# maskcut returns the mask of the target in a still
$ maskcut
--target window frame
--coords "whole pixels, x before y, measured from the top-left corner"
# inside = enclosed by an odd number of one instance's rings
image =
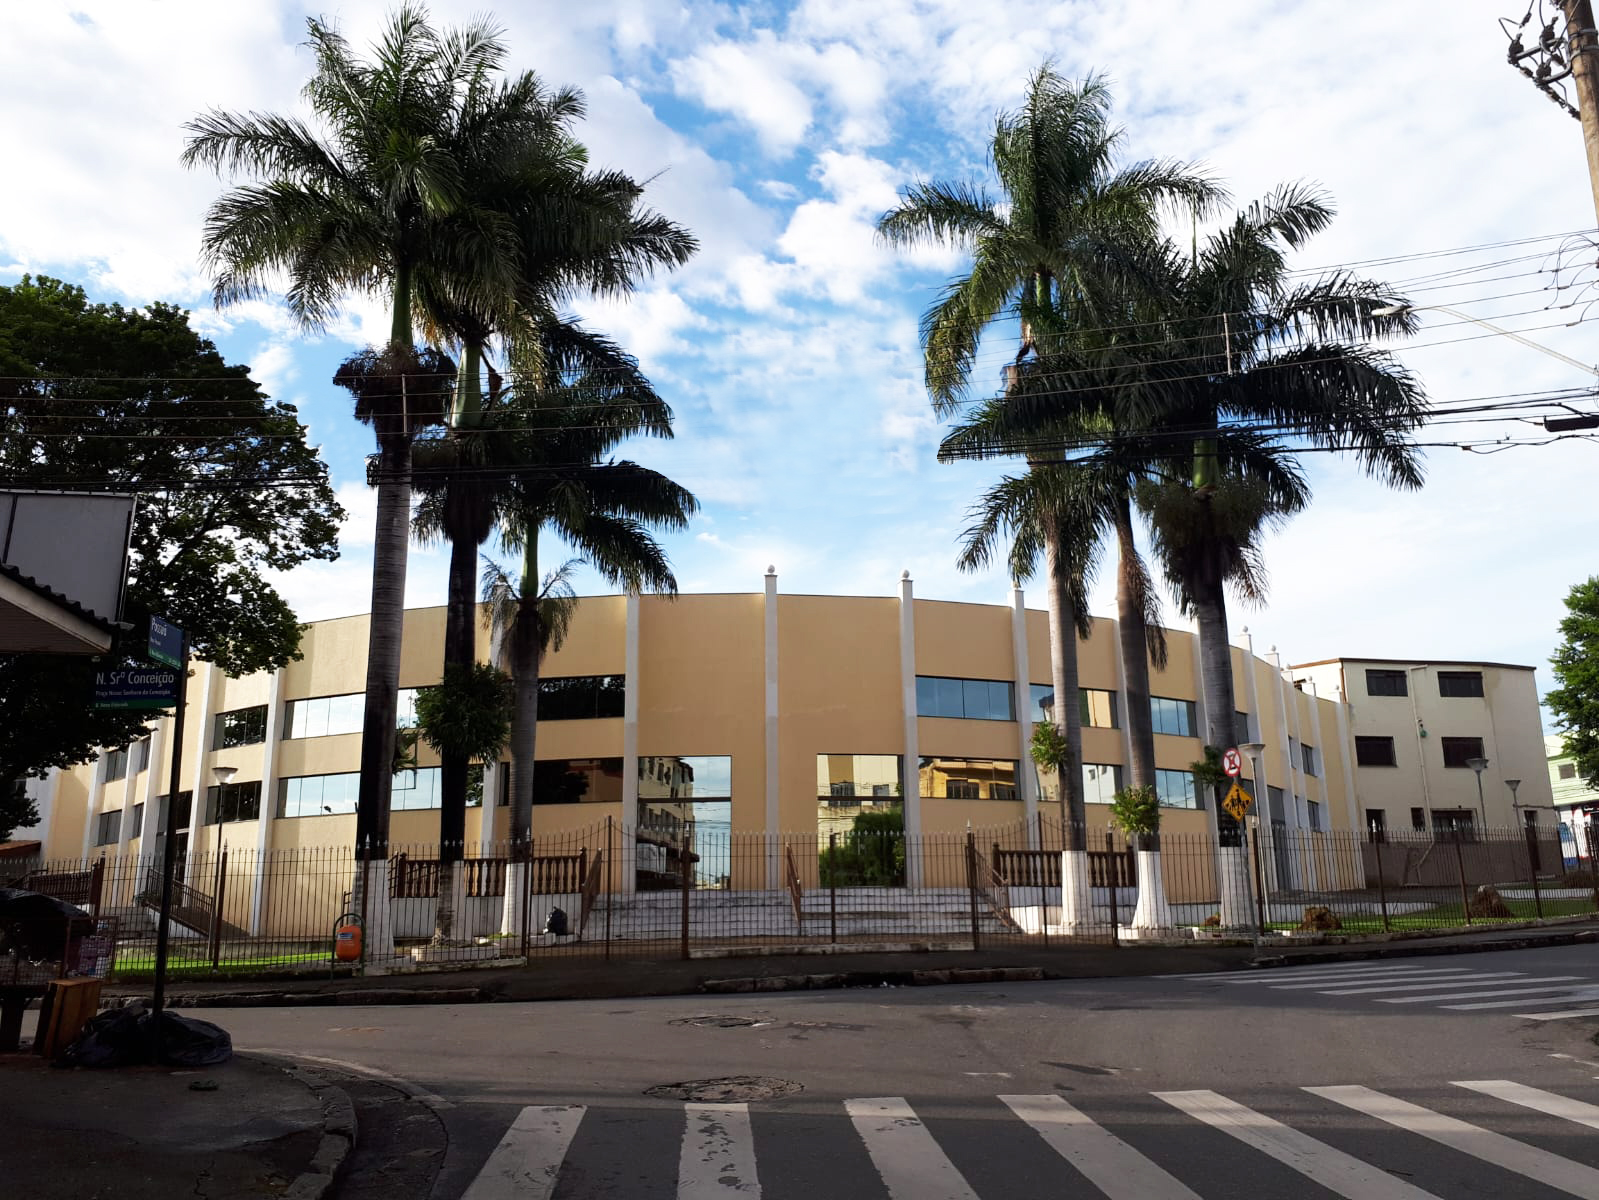
[[[1391,698],[1396,697],[1408,697],[1409,672],[1401,669],[1387,668],[1365,668],[1367,697]],[[1380,679],[1390,683],[1397,683],[1399,691],[1373,690],[1373,682]]]
[[[245,822],[260,819],[261,780],[247,780],[209,786],[206,791],[204,825],[213,825]]]
[[[1012,680],[918,675],[915,679],[917,718],[1016,721],[1016,687]],[[961,712],[950,711],[946,698],[937,694],[951,684],[959,686]],[[994,697],[995,689],[1003,689],[1006,716],[991,716],[988,708]],[[984,698],[979,699],[976,694],[978,688],[983,689]],[[972,707],[981,707],[984,711],[973,713]],[[929,706],[939,711],[926,711]]]
[[[1194,738],[1198,736],[1197,729],[1196,701],[1179,698],[1151,695],[1149,699],[1151,712],[1151,722],[1154,733],[1161,736],[1169,736]],[[1181,719],[1176,723],[1187,728],[1185,733],[1161,727],[1166,723],[1162,715],[1161,705],[1181,706],[1173,711],[1181,713]]]
[[[1159,807],[1187,811],[1200,811],[1204,809],[1202,790],[1192,771],[1161,768],[1156,768],[1154,785],[1156,790]],[[1174,778],[1181,778],[1185,781],[1184,793],[1193,800],[1193,804],[1169,802],[1168,798],[1170,785],[1174,782]]]
[[[248,706],[217,713],[213,721],[212,750],[218,750],[260,744],[266,741],[268,705],[262,704]],[[229,736],[228,728],[233,718],[242,718],[247,724],[242,736]],[[257,720],[259,727],[259,736],[252,736],[256,731]]]

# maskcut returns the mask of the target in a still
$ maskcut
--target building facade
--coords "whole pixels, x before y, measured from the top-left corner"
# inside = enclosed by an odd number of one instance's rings
[[[1474,661],[1430,661],[1350,658],[1295,665],[1293,678],[1341,701],[1348,723],[1354,787],[1365,828],[1378,833],[1390,830],[1441,833],[1520,828],[1528,824],[1551,827],[1556,818],[1545,758],[1533,667]]]

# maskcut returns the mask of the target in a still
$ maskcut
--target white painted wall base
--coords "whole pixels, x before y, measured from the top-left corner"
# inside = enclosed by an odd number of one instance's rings
[[[1224,929],[1237,929],[1253,926],[1255,918],[1251,908],[1251,895],[1248,848],[1242,846],[1223,846],[1216,849],[1221,924]]]
[[[528,864],[520,861],[512,861],[507,864],[505,879],[505,893],[503,899],[499,932],[508,935],[520,936],[522,929],[522,907],[521,902],[524,879]]]
[[[1061,869],[1062,889],[1062,928],[1069,933],[1092,924],[1094,919],[1091,904],[1089,890],[1091,876],[1086,850],[1062,851]]]
[[[389,875],[390,865],[387,859],[370,861],[365,874],[371,885],[371,894],[365,905],[363,937],[367,961],[386,962],[394,957],[393,913],[391,908]],[[350,908],[353,913],[361,914],[363,909],[363,872],[361,864],[357,864],[352,882]]]
[[[1138,882],[1138,898],[1130,926],[1136,931],[1170,929],[1173,923],[1172,912],[1165,896],[1159,850],[1137,850],[1136,855],[1136,866]]]

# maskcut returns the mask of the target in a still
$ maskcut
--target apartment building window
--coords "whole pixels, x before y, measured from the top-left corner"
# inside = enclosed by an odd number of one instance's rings
[[[1366,683],[1368,696],[1393,696],[1402,697],[1408,695],[1408,673],[1402,670],[1384,669],[1366,669]]]
[[[96,826],[96,846],[102,846],[113,844],[119,841],[122,814],[121,810],[109,812],[103,812],[98,815]]]
[[[1439,693],[1441,697],[1481,698],[1484,694],[1483,687],[1483,677],[1481,671],[1438,671]]]
[[[213,749],[223,749],[260,743],[265,740],[267,710],[265,705],[258,705],[220,713],[215,718]]]
[[[1015,719],[1012,685],[1005,681],[998,681],[918,676],[916,680],[918,716],[1008,721]]]
[[[1195,809],[1201,808],[1194,776],[1188,771],[1157,769],[1155,773],[1155,786],[1160,807]]]
[[[1195,736],[1195,702],[1188,700],[1152,696],[1149,700],[1154,733],[1190,737]]]
[[[136,774],[149,768],[152,738],[146,736],[135,743],[133,761],[131,768],[132,772]]]
[[[260,796],[260,781],[251,781],[209,787],[207,791],[205,823],[211,824],[254,820],[259,816]]]
[[[538,718],[542,720],[617,718],[624,716],[625,696],[625,676],[621,675],[590,676],[545,678],[540,680]]]
[[[1425,832],[1426,828],[1426,822],[1425,809],[1421,807],[1412,807],[1410,810],[1413,831]]]
[[[727,799],[731,798],[731,756],[648,756],[639,758],[639,796],[641,801],[661,801]]]
[[[1386,841],[1386,815],[1385,810],[1367,808],[1365,812],[1369,840],[1374,843],[1380,843]]]
[[[1558,777],[1562,780],[1570,780],[1576,778],[1577,771],[1574,763],[1562,763],[1558,765]]]
[[[364,717],[365,693],[349,693],[289,701],[286,706],[284,739],[293,739],[361,733]],[[409,688],[398,691],[396,728],[414,728],[417,723],[415,712],[416,688]]]
[[[543,805],[587,802],[594,803],[621,803],[623,790],[623,759],[615,756],[540,760],[534,763],[532,804]],[[653,760],[640,759],[641,775],[646,763]]]
[[[1081,768],[1082,784],[1085,803],[1110,804],[1117,791],[1123,788],[1123,766],[1112,764],[1084,763]],[[1035,763],[1032,768],[1041,804],[1050,805],[1059,804],[1060,800],[1056,771],[1051,770],[1040,770]]]
[[[104,782],[110,782],[121,780],[126,777],[128,768],[128,754],[126,748],[105,751],[105,763]]]
[[[129,832],[130,838],[141,836],[143,828],[143,817],[145,806],[142,801],[134,805],[131,815],[131,824]]]
[[[1393,767],[1397,765],[1394,738],[1386,736],[1355,736],[1356,761],[1358,766],[1381,767]]]
[[[1307,799],[1307,808],[1309,827],[1312,831],[1322,831],[1323,827],[1322,820],[1322,805],[1317,801]]]
[[[850,754],[818,754],[817,759],[817,789],[819,798],[847,798],[852,797],[897,798],[901,792],[901,757],[896,755]]]
[[[1446,737],[1440,738],[1444,766],[1452,768],[1468,768],[1468,759],[1484,757],[1484,744],[1480,737]]]
[[[1301,744],[1300,748],[1302,769],[1306,775],[1316,777],[1320,775],[1317,752],[1315,746]]]
[[[919,795],[925,798],[940,798],[970,800],[1014,800],[1018,798],[1016,779],[1017,764],[1016,760],[999,760],[942,756],[921,756],[918,763]]]
[[[1119,728],[1119,714],[1117,694],[1114,690],[1079,688],[1080,720],[1083,727],[1108,728]],[[1053,720],[1053,686],[1048,684],[1030,684],[1030,719],[1035,724]]]
[[[280,781],[278,815],[281,819],[352,813],[356,811],[360,775],[356,772],[285,778]]]
[[[1475,825],[1475,813],[1466,809],[1432,810],[1432,824],[1435,836],[1468,842],[1476,840]]]
[[[179,793],[174,829],[182,831],[189,828],[191,822],[192,792],[186,790]],[[171,816],[167,795],[157,797],[158,810],[157,817],[157,835],[163,835],[167,832],[169,816]]]
[[[1234,718],[1233,737],[1235,746],[1243,745],[1254,740],[1251,736],[1249,713],[1242,711],[1235,711]]]

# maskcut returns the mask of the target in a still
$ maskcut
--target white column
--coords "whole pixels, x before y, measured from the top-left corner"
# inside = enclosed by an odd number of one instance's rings
[[[103,747],[96,761],[86,807],[85,824],[82,840],[81,857],[86,860],[90,853],[97,816],[104,807],[105,776],[107,763],[105,751]]]
[[[900,621],[900,656],[904,745],[902,761],[901,783],[905,830],[912,846],[917,846],[922,830],[922,815],[919,791],[919,746],[916,686],[916,655],[913,582],[909,570],[903,570],[900,581],[899,613]],[[919,887],[921,879],[920,855],[908,855],[907,870],[909,885]]]
[[[1241,631],[1245,656],[1245,686],[1247,710],[1253,723],[1251,740],[1264,741],[1265,726],[1261,714],[1255,666],[1256,660],[1253,649],[1252,636],[1249,629],[1246,625]],[[1256,797],[1257,806],[1261,801],[1262,797]]]
[[[491,845],[495,842],[495,821],[500,791],[500,762],[497,756],[495,761],[483,764],[482,796],[479,837],[481,856],[492,857]],[[489,662],[497,666],[502,666],[504,630],[497,625],[492,629],[489,651]]]
[[[1348,716],[1349,708],[1341,689],[1337,689],[1333,698],[1336,704],[1336,717],[1340,759],[1342,766],[1346,803],[1351,829],[1359,832],[1364,829],[1364,824],[1358,811],[1357,792],[1355,785],[1355,767],[1351,751],[1352,742]]]
[[[44,780],[29,780],[31,794],[39,813],[39,819],[34,828],[41,845],[41,857],[49,857],[51,846],[51,836],[58,805],[60,781],[63,772],[62,768],[52,767]]]
[[[216,670],[209,664],[191,661],[191,668],[203,676],[199,706],[186,714],[186,719],[192,720],[194,743],[192,774],[191,811],[189,821],[189,853],[183,858],[183,883],[189,884],[191,867],[199,847],[199,834],[205,829],[207,770],[207,749],[209,745],[213,678]],[[216,844],[210,848],[214,854],[220,850],[221,830],[219,825],[216,831]],[[176,804],[176,796],[170,802]]]
[[[640,594],[630,591],[626,596],[625,651],[624,663],[625,675],[623,740],[623,795],[619,839],[620,891],[631,894],[636,884],[636,843],[633,834],[638,819],[639,779],[638,739],[640,683]]]
[[[159,797],[166,774],[163,769],[163,756],[169,733],[170,718],[163,717],[156,725],[151,736],[150,767],[147,773],[143,799],[144,809],[139,837],[141,842],[140,858],[147,858],[157,850],[156,841],[159,824]]]
[[[1024,803],[1027,845],[1034,850],[1039,849],[1037,817],[1039,800],[1038,783],[1031,756],[1031,743],[1033,728],[1031,720],[1031,676],[1024,592],[1019,583],[1014,581],[1011,591],[1013,655],[1017,710],[1018,748],[1018,779]]]
[[[123,798],[116,853],[119,858],[126,856],[128,844],[132,836],[131,821],[134,801],[136,777],[134,766],[136,759],[138,740],[134,740],[126,747],[127,767],[124,779]]]
[[[271,831],[277,815],[278,776],[277,771],[280,742],[280,718],[283,708],[281,700],[284,672],[281,667],[273,673],[270,681],[261,769],[261,794],[252,888],[250,928],[252,934],[259,936],[262,932],[264,878],[266,874],[266,858],[270,851]]]
[[[767,851],[766,884],[774,892],[783,888],[781,843],[779,710],[778,599],[776,565],[769,565],[764,578],[763,623],[764,738],[763,747],[764,770],[763,775],[764,826],[763,831]]]

